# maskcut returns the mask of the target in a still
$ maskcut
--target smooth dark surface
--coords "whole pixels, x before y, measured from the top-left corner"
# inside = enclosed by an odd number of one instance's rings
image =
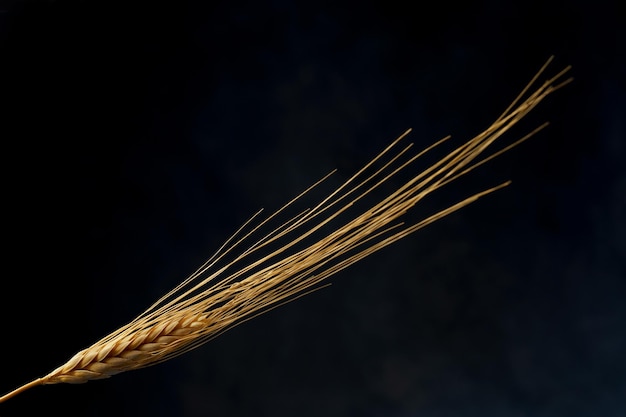
[[[128,321],[191,272],[258,208],[275,209],[335,167],[340,180],[351,174],[408,127],[418,150],[451,133],[456,145],[478,133],[496,118],[549,56],[557,55],[549,75],[571,63],[575,82],[543,103],[506,139],[510,141],[549,119],[551,126],[536,137],[419,206],[407,219],[415,221],[451,202],[511,178],[513,185],[334,276],[331,287],[240,326],[195,352],[159,366],[77,386],[39,386],[0,406],[0,415],[131,416],[348,416],[493,417],[626,416],[626,250],[625,19],[616,2],[478,2],[468,6],[447,2],[410,6],[386,2],[147,2],[141,6],[127,2],[15,1],[0,3],[0,39],[3,230],[3,283],[0,292],[0,391],[5,392],[60,365],[73,354]]]

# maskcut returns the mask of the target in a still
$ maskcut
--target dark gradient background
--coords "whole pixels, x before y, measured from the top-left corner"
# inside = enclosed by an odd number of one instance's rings
[[[513,184],[333,277],[332,286],[237,328],[192,353],[162,365],[78,386],[63,385],[38,387],[0,406],[0,416],[248,416],[487,417],[626,416],[626,170],[625,15],[614,1],[419,3],[324,1],[290,2],[164,2],[0,1],[0,29],[3,280],[0,292],[0,391],[5,392],[62,364],[73,354],[128,321],[191,272],[258,208],[275,209],[334,167],[344,179],[408,127],[415,128],[410,138],[419,149],[450,133],[457,144],[481,131],[502,111],[549,56],[556,55],[550,74],[572,63],[575,82],[543,103],[507,139],[512,140],[549,119],[551,126],[535,138],[422,203],[407,219],[414,221],[462,197],[511,178]]]

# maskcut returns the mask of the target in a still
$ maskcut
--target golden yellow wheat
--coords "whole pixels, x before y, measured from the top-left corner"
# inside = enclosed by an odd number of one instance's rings
[[[404,225],[398,219],[428,194],[447,184],[526,139],[547,125],[542,125],[518,141],[487,156],[483,154],[489,146],[547,96],[570,80],[560,81],[567,68],[529,94],[529,90],[548,65],[550,59],[502,115],[488,128],[412,178],[376,204],[345,219],[348,210],[391,177],[404,170],[419,157],[449,138],[444,138],[416,155],[409,156],[410,144],[400,149],[399,143],[410,131],[406,132],[333,192],[316,205],[290,218],[268,233],[262,232],[263,228],[274,222],[297,200],[328,177],[322,179],[266,219],[259,221],[260,210],[249,220],[198,270],[131,322],[73,356],[68,362],[46,375],[20,387],[0,398],[2,402],[33,386],[44,384],[80,383],[109,377],[118,373],[159,363],[189,351],[230,329],[268,310],[319,288],[324,280],[346,267],[491,192],[505,186],[508,182],[473,195],[413,225]]]

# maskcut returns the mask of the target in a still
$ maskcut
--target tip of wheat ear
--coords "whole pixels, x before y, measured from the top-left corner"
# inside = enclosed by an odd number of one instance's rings
[[[541,126],[516,142],[485,156],[485,152],[493,142],[523,117],[548,95],[571,80],[560,81],[568,67],[529,94],[529,90],[549,63],[551,58],[499,118],[482,133],[463,144],[420,172],[393,192],[355,214],[350,214],[363,198],[424,154],[447,139],[443,139],[416,155],[408,156],[411,145],[398,150],[398,144],[410,130],[403,134],[360,170],[316,205],[293,216],[266,232],[262,231],[284,214],[297,199],[328,177],[323,178],[266,219],[258,221],[259,211],[249,220],[199,269],[128,324],[76,354],[67,362],[47,375],[22,386],[0,398],[2,402],[36,385],[63,383],[82,383],[92,380],[107,378],[118,373],[159,363],[191,350],[237,325],[273,308],[320,288],[326,278],[380,249],[406,236],[493,191],[507,185],[507,182],[473,195],[412,225],[407,226],[399,222],[402,215],[427,195],[520,143],[545,126]]]

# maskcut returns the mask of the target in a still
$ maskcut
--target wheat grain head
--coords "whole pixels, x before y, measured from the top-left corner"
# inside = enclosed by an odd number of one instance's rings
[[[36,385],[63,383],[82,383],[92,380],[107,378],[118,373],[141,368],[165,361],[195,348],[239,324],[280,305],[320,288],[327,278],[361,259],[484,196],[509,184],[507,182],[473,195],[412,225],[406,226],[398,220],[412,207],[429,194],[520,143],[547,125],[542,125],[519,140],[486,156],[484,152],[503,134],[550,94],[571,80],[560,81],[569,67],[546,81],[532,93],[528,92],[548,65],[552,57],[497,120],[483,132],[460,146],[412,178],[386,197],[345,220],[347,211],[390,178],[404,170],[421,156],[449,138],[443,139],[413,156],[409,156],[411,144],[399,149],[399,143],[410,131],[409,129],[360,170],[316,205],[293,216],[267,233],[261,231],[285,212],[293,203],[332,174],[326,176],[264,220],[259,220],[260,210],[249,220],[199,269],[131,322],[73,356],[69,361],[46,375],[20,387],[0,398],[2,402]]]

